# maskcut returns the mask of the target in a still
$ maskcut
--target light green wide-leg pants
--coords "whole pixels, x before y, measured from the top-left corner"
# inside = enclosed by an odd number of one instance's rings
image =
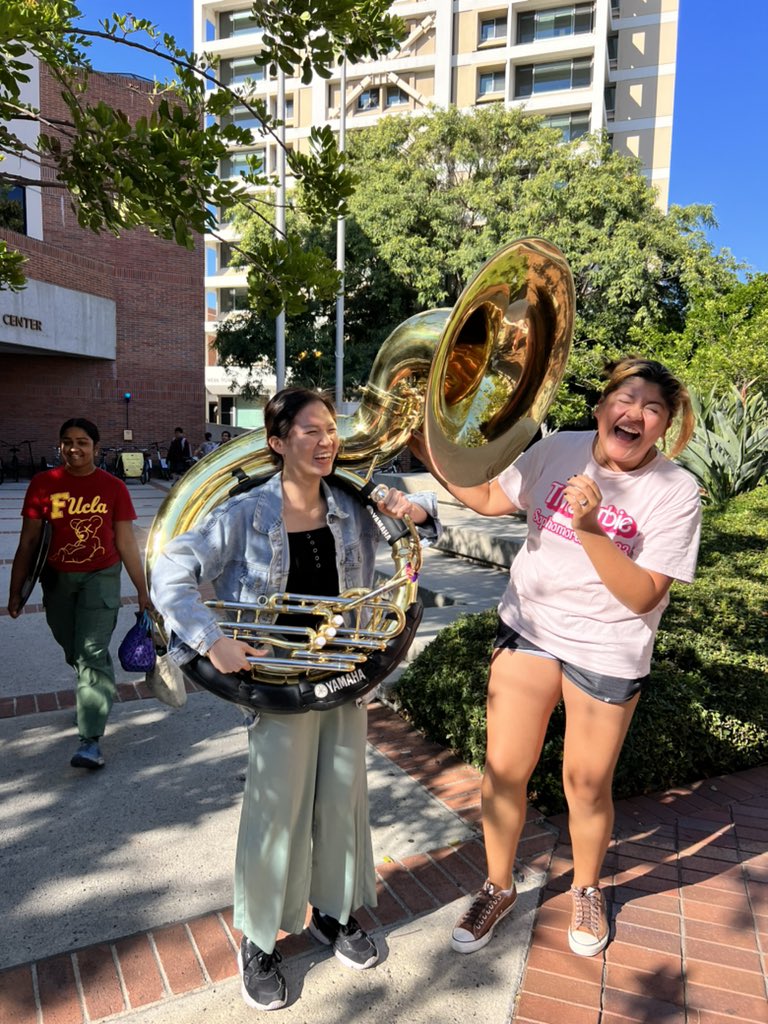
[[[375,875],[369,822],[365,752],[367,713],[352,702],[332,710],[294,715],[264,715],[249,731],[249,758],[236,854],[234,910],[234,925],[267,953],[273,950],[279,930],[296,933],[303,930],[308,902],[345,924],[350,914],[361,905],[376,906]]]

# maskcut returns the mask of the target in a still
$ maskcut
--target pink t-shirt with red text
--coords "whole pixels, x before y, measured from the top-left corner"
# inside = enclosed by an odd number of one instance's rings
[[[527,511],[528,537],[510,568],[510,581],[498,608],[502,621],[556,657],[584,669],[622,678],[637,678],[648,674],[657,627],[669,600],[668,594],[651,612],[638,616],[617,600],[603,584],[572,529],[570,512],[562,496],[568,477],[584,473],[594,480],[602,495],[599,523],[619,549],[641,567],[689,583],[695,574],[700,532],[701,508],[698,484],[692,476],[660,453],[642,469],[623,473],[602,468],[592,457],[594,432],[556,432],[531,447],[497,477],[501,488],[517,508]]]

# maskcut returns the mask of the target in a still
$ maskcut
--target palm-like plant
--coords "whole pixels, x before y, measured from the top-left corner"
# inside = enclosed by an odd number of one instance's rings
[[[690,394],[697,421],[697,426],[693,437],[677,461],[695,476],[705,492],[705,500],[715,507],[722,507],[735,495],[755,489],[768,471],[768,402],[763,394],[748,395],[746,389],[741,390],[733,386],[727,394],[717,394],[714,389],[706,395]]]

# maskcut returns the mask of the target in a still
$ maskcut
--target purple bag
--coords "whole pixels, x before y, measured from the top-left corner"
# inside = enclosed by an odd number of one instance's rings
[[[118,658],[123,669],[130,672],[151,672],[155,666],[156,656],[152,632],[152,623],[148,612],[136,613],[137,623],[127,632],[118,649]]]

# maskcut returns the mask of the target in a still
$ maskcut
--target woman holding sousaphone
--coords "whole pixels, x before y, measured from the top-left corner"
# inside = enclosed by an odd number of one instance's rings
[[[238,956],[244,1001],[252,1007],[270,1010],[285,1005],[287,995],[276,944],[278,931],[298,932],[304,927],[307,904],[312,904],[310,932],[348,966],[363,970],[378,962],[377,947],[351,914],[359,905],[376,903],[365,766],[366,711],[359,701],[345,701],[327,710],[290,714],[259,710],[249,730],[249,758],[235,865],[235,925],[244,932]],[[265,407],[265,435],[277,474],[222,503],[201,522],[164,545],[151,566],[152,599],[171,635],[170,655],[180,662],[201,654],[222,677],[250,671],[252,662],[269,656],[259,641],[225,634],[213,609],[202,602],[197,584],[208,579],[222,601],[256,603],[270,594],[300,594],[330,597],[372,585],[379,529],[358,498],[336,483],[333,472],[340,445],[334,408],[328,397],[304,388],[288,388],[275,395]],[[374,499],[378,512],[395,519],[408,518],[432,536],[436,535],[436,500],[433,494],[406,495],[393,488]],[[316,615],[278,615],[274,630],[319,629]]]

